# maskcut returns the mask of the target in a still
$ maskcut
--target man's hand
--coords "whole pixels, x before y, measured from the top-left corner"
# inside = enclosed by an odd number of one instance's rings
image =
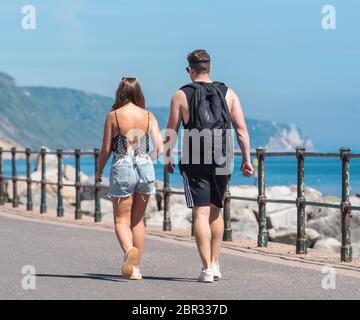
[[[242,171],[244,176],[246,177],[250,177],[253,174],[254,170],[254,169],[250,161],[244,161],[241,166],[241,171]]]
[[[171,157],[167,159],[167,161],[164,166],[165,166],[166,171],[171,174],[175,173],[174,172],[174,170],[175,166],[174,161],[172,157]]]

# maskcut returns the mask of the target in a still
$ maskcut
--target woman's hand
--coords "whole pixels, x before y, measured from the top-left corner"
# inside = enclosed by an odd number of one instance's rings
[[[102,173],[101,173],[97,171],[95,175],[95,182],[98,183],[102,182]]]
[[[246,177],[250,177],[253,174],[254,170],[254,169],[250,161],[244,161],[241,166],[241,171],[242,171],[244,176]]]
[[[165,168],[168,173],[173,174],[174,172],[175,165],[174,160],[172,156],[168,157],[165,161],[165,165],[164,163]]]

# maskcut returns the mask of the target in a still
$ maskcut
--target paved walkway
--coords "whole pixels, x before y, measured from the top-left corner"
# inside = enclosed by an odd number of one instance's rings
[[[258,250],[251,242],[237,242],[224,244],[222,259],[223,280],[212,284],[202,284],[195,282],[200,269],[200,262],[193,240],[184,233],[166,234],[151,228],[148,232],[143,263],[144,281],[126,281],[120,277],[122,256],[113,231],[106,226],[82,226],[77,223],[66,223],[35,219],[19,209],[13,209],[0,207],[0,299],[233,299],[360,299],[360,270],[358,262],[350,264],[338,263],[338,256],[324,256],[312,252],[307,256],[295,256],[290,246],[272,246],[272,248]],[[36,290],[26,290],[22,289],[22,267],[30,264],[36,269]],[[333,266],[336,273],[336,290],[326,290],[322,288],[324,276],[322,269],[325,264]]]

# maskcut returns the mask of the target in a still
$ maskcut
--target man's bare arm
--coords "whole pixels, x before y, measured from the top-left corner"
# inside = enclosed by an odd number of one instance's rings
[[[250,140],[246,124],[242,107],[239,99],[235,92],[231,89],[229,89],[230,99],[229,111],[230,111],[231,118],[234,128],[236,131],[237,138],[242,154],[243,158],[243,162],[245,165],[245,167],[241,167],[247,171],[251,174],[253,170],[251,165],[250,152]]]
[[[181,106],[183,95],[182,91],[178,90],[173,96],[171,100],[170,107],[170,111],[167,125],[165,135],[165,142],[164,140],[165,148],[165,163],[169,172],[173,172],[172,157],[172,152],[177,142],[177,135],[181,121],[182,117],[181,112]]]

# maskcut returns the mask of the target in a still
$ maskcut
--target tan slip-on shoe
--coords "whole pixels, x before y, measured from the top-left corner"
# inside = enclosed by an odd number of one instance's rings
[[[142,275],[140,271],[140,268],[134,266],[133,268],[133,272],[130,278],[132,280],[140,280],[142,279]]]
[[[138,256],[138,249],[135,247],[130,247],[126,253],[124,258],[124,262],[122,268],[122,274],[123,278],[128,279],[130,280],[133,273],[133,268],[134,262]]]

